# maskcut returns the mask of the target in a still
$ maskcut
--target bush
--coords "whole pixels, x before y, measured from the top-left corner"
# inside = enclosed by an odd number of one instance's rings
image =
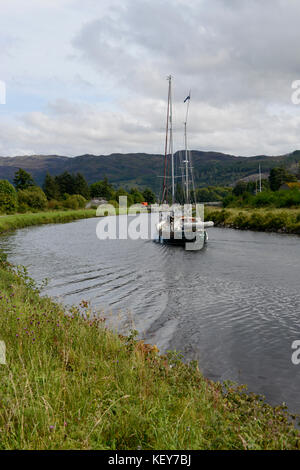
[[[208,214],[206,210],[205,213],[205,220],[207,219],[212,220],[215,224],[216,225],[224,224],[225,220],[229,217],[229,211],[227,210],[222,209],[220,212],[219,210],[213,211],[209,211]]]
[[[63,203],[64,206],[68,208],[73,209],[75,210],[80,208],[84,208],[87,202],[85,198],[83,196],[79,195],[72,195],[68,197],[67,198]]]
[[[235,217],[233,221],[233,225],[235,228],[242,229],[248,229],[249,227],[249,221],[248,217],[245,213],[241,212],[239,212],[239,214]]]
[[[115,200],[109,200],[108,203],[109,204],[113,206],[114,208],[118,208],[119,206],[118,202]]]
[[[17,208],[17,193],[14,187],[6,180],[0,180],[0,212],[9,213],[14,212]]]
[[[48,205],[47,203],[48,209],[53,210],[57,210],[62,208],[63,206],[61,202],[54,199],[50,199],[52,200],[48,201]]]
[[[23,212],[28,209],[43,210],[47,207],[47,199],[45,194],[41,188],[37,186],[33,186],[23,190],[18,190],[18,202],[19,210]]]
[[[290,207],[300,205],[300,191],[297,189],[291,189],[293,190],[280,191],[277,193],[278,201],[278,207]]]
[[[265,228],[268,230],[285,230],[288,223],[288,218],[287,214],[283,213],[278,213],[276,214],[268,214],[266,218],[265,224]]]
[[[264,215],[258,212],[254,212],[253,214],[252,212],[249,222],[249,228],[253,230],[259,230],[257,231],[264,230],[266,221]]]
[[[253,206],[256,207],[260,207],[269,206],[273,205],[276,206],[276,197],[274,193],[270,191],[265,191],[260,193],[259,193],[254,197],[253,202]]]

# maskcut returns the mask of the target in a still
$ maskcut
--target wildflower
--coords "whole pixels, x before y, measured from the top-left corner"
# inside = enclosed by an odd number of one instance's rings
[[[17,337],[20,335],[16,334],[16,338]]]
[[[55,427],[56,426],[50,425],[49,428],[50,431],[53,431]]]

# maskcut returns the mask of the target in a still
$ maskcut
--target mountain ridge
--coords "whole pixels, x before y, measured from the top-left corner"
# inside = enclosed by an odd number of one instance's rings
[[[15,171],[21,168],[31,173],[37,184],[42,185],[47,171],[54,176],[67,171],[71,173],[81,172],[90,184],[105,177],[117,187],[122,186],[127,189],[133,186],[144,188],[148,186],[158,193],[161,186],[161,177],[163,175],[164,159],[163,154],[134,153],[113,153],[108,155],[102,155],[84,154],[73,157],[58,155],[27,155],[11,157],[0,157],[0,179],[7,179],[12,183]],[[192,150],[191,153],[193,162],[195,182],[196,186],[221,185],[231,185],[240,179],[256,174],[259,162],[263,173],[268,173],[274,166],[283,166],[290,169],[296,168],[300,160],[300,150],[277,156],[257,155],[249,157],[237,156],[220,152]],[[176,152],[175,157],[178,167],[179,152]]]

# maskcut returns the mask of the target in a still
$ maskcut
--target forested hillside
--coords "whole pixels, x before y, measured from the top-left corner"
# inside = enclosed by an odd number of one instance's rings
[[[116,187],[122,186],[127,189],[133,186],[143,188],[149,187],[157,193],[160,189],[162,182],[164,159],[162,155],[156,155],[141,153],[133,154],[112,154],[108,156],[83,155],[71,158],[57,155],[42,156],[0,157],[0,179],[7,179],[12,183],[17,168],[22,168],[31,173],[37,184],[42,185],[47,171],[52,175],[57,175],[67,171],[71,173],[80,172],[90,184],[106,177]],[[292,171],[300,160],[300,151],[296,151],[290,154],[281,156],[272,156],[238,157],[221,153],[213,152],[192,151],[196,187],[233,185],[237,180],[258,173],[259,163],[263,173],[268,173],[272,167],[282,166]],[[179,162],[179,154],[176,152],[177,175],[181,174]]]

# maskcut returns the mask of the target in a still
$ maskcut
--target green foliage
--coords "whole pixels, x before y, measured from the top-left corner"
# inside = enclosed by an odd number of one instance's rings
[[[269,179],[270,189],[273,191],[277,191],[283,183],[297,181],[297,180],[296,176],[288,173],[284,168],[280,167],[276,167],[271,169]]]
[[[91,184],[89,189],[91,197],[94,198],[103,198],[107,200],[113,199],[115,194],[115,192],[113,186],[109,183],[107,178],[106,177],[101,181],[96,182],[92,184]]]
[[[66,171],[61,174],[54,177],[47,173],[44,182],[43,187],[48,200],[55,199],[53,200],[63,199],[67,195],[74,195],[78,194],[87,199],[89,198],[89,188],[86,180],[81,173],[71,174]]]
[[[47,172],[44,183],[43,188],[43,189],[48,200],[55,199],[53,200],[58,200],[60,197],[60,190],[59,185],[56,179]]]
[[[30,187],[35,185],[34,181],[30,173],[26,172],[24,169],[20,168],[19,169],[15,174],[13,182],[17,190],[24,190]]]
[[[239,212],[237,216],[235,218],[234,216],[233,225],[234,228],[245,229],[249,228],[249,219],[248,215],[243,212]]]
[[[0,180],[0,212],[3,213],[8,213],[13,212],[16,210],[17,206],[17,193],[14,187],[6,180]]]
[[[115,199],[118,203],[119,201],[119,197],[122,196],[126,196],[127,198],[127,206],[130,206],[134,204],[134,200],[131,194],[129,194],[126,190],[121,187],[115,193]]]
[[[245,209],[231,208],[227,208],[222,210],[205,207],[205,219],[214,221],[215,225],[218,226],[232,227],[238,229],[246,229],[260,231],[284,232],[289,233],[300,234],[300,209],[276,209],[249,208]]]
[[[155,194],[150,188],[146,188],[142,193],[143,197],[143,201],[141,202],[147,202],[149,204],[154,204],[156,202],[156,198]]]
[[[0,217],[0,234],[13,230],[30,226],[45,224],[50,223],[64,223],[86,218],[95,217],[96,211],[91,209],[81,210],[67,210],[65,209],[60,211],[45,212],[33,213],[10,215]]]
[[[142,193],[136,188],[132,188],[129,193],[134,204],[135,204],[139,203],[144,202],[144,197]]]
[[[295,189],[274,191],[266,190],[256,194],[256,195],[251,194],[248,192],[242,192],[239,196],[235,196],[233,190],[233,194],[226,197],[223,201],[224,207],[258,207],[256,208],[265,207],[274,207],[282,208],[287,207],[287,208],[300,205],[300,190],[296,188]]]
[[[0,319],[1,339],[7,344],[7,366],[0,368],[1,399],[0,404],[0,449],[65,449],[196,449],[299,449],[299,432],[294,427],[292,419],[284,406],[271,407],[259,396],[246,392],[244,386],[215,383],[204,378],[195,362],[189,365],[182,362],[180,353],[170,351],[164,356],[159,356],[157,348],[137,340],[135,330],[127,338],[113,332],[106,328],[104,319],[93,314],[87,302],[81,302],[80,307],[72,307],[67,311],[47,298],[40,296],[36,287],[22,271],[13,272],[9,267],[0,267],[0,274]]]
[[[76,194],[81,195],[83,198],[88,199],[90,195],[89,187],[87,182],[83,175],[81,173],[77,173],[75,177],[74,186],[75,186]]]
[[[72,196],[68,196],[66,200],[64,201],[63,205],[68,208],[73,209],[77,209],[86,207],[85,206],[87,201],[86,200],[83,196],[79,195],[70,195]]]
[[[239,196],[247,192],[248,188],[247,183],[241,181],[237,183],[233,189],[233,191],[232,192],[234,196]]]
[[[27,189],[18,191],[18,200],[19,208],[27,210],[29,209],[44,210],[47,205],[47,199],[44,193],[41,188],[36,186],[32,186]]]
[[[75,177],[66,171],[65,172],[59,175],[55,176],[55,181],[58,186],[60,195],[67,194],[71,195],[75,193],[76,190],[75,185]]]
[[[109,204],[116,208],[120,207],[119,206],[118,202],[115,200],[109,200],[108,203]]]
[[[58,201],[54,199],[52,199],[48,201],[47,208],[50,210],[58,210],[63,208],[63,204],[62,201]]]

